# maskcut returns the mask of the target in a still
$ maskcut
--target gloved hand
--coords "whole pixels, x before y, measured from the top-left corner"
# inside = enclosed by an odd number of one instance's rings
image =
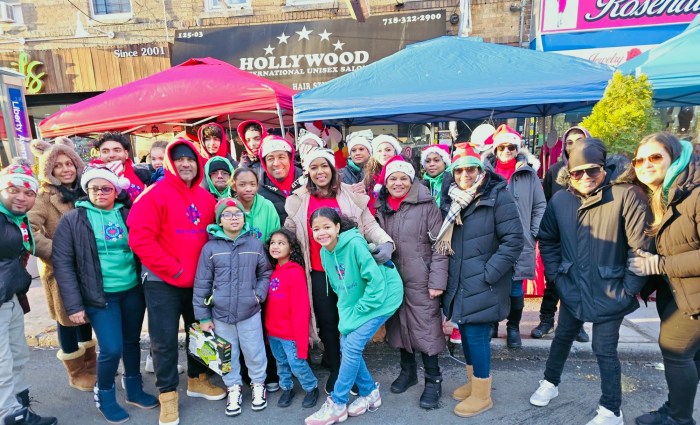
[[[628,259],[627,268],[633,273],[638,276],[658,275],[662,274],[662,262],[660,256],[639,249],[634,252],[635,256]]]
[[[373,257],[378,264],[383,264],[391,260],[391,258],[393,251],[393,243],[387,242],[377,246],[372,252]]]

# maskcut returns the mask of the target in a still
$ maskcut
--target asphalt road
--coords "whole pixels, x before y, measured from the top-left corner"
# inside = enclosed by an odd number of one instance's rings
[[[495,408],[474,418],[460,419],[451,412],[456,404],[450,397],[451,392],[463,383],[464,369],[459,363],[445,355],[440,361],[444,377],[442,407],[431,412],[418,408],[418,400],[422,391],[422,383],[411,388],[405,394],[392,394],[388,388],[398,372],[398,355],[383,344],[373,344],[366,354],[370,370],[381,385],[383,406],[375,412],[348,419],[351,424],[495,424],[584,424],[594,417],[600,392],[597,363],[589,354],[573,352],[565,370],[559,396],[548,407],[540,408],[529,405],[528,398],[537,387],[543,372],[546,351],[531,350],[518,352],[495,349],[492,366],[494,378],[493,396]],[[63,365],[55,358],[55,350],[32,350],[28,371],[29,379],[33,386],[31,394],[39,403],[34,406],[36,413],[57,415],[60,424],[106,424],[94,405],[91,393],[77,391],[67,386]],[[244,409],[242,414],[234,419],[224,416],[225,401],[209,401],[186,397],[186,375],[180,375],[180,418],[183,425],[198,424],[233,423],[263,425],[302,424],[305,417],[315,410],[301,409],[301,397],[297,397],[291,407],[284,409],[275,406],[280,393],[270,394],[268,408],[261,412],[253,412],[250,408],[250,390],[244,390]],[[622,357],[623,409],[626,424],[633,424],[635,416],[660,406],[664,399],[666,389],[663,372],[653,367],[661,358],[656,354],[633,355],[625,353]],[[133,424],[157,424],[159,409],[142,410],[126,405]],[[144,374],[147,391],[154,391],[154,378],[152,374]],[[324,369],[313,366],[323,384],[328,373]],[[119,390],[117,399],[123,402],[124,392]],[[700,419],[697,410],[700,403],[696,402],[696,419]]]

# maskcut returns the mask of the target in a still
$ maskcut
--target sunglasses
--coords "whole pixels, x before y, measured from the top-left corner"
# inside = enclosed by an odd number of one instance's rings
[[[662,154],[656,153],[657,154],[652,154],[647,157],[643,158],[636,158],[632,159],[631,164],[632,162],[633,167],[637,168],[642,166],[643,165],[645,161],[647,161],[652,164],[657,164],[661,162],[664,158]]]
[[[496,148],[498,152],[502,152],[503,150],[507,149],[510,151],[515,151],[517,150],[517,146],[515,145],[500,145]]]
[[[469,166],[471,167],[466,167],[458,168],[454,170],[454,173],[466,172],[469,175],[474,175],[479,173],[480,172],[480,168],[476,166]]]
[[[569,172],[571,178],[574,180],[580,180],[583,176],[585,172],[590,178],[597,178],[603,170],[601,166],[593,167]]]
[[[94,194],[100,193],[107,195],[111,194],[115,189],[113,187],[109,186],[105,186],[103,187],[88,187],[86,191],[90,192]]]

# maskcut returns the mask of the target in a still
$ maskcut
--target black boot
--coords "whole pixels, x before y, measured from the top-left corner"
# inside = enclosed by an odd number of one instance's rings
[[[493,339],[498,337],[498,329],[499,325],[498,322],[495,322],[491,324],[491,329],[489,338]]]
[[[399,375],[395,381],[391,384],[390,391],[393,393],[403,393],[410,387],[417,384],[417,362],[409,363],[401,362],[401,371]]]
[[[511,303],[509,315],[508,315],[506,324],[507,328],[507,347],[512,349],[521,348],[522,344],[519,328],[520,320],[521,322],[524,305],[524,296],[511,296],[510,299]]]
[[[442,392],[441,381],[442,383],[442,378],[441,374],[432,376],[427,373],[425,375],[425,387],[420,399],[420,407],[424,409],[434,409],[439,407],[439,402]]]
[[[577,335],[575,339],[577,342],[586,343],[590,341],[590,338],[583,326],[582,326]]]
[[[15,395],[17,399],[22,406],[22,407],[26,409],[26,418],[24,422],[17,422],[18,424],[29,425],[56,425],[58,422],[55,417],[42,417],[36,414],[31,410],[30,405],[31,400],[30,399],[28,390],[25,390]]]
[[[649,412],[636,418],[635,420],[635,424],[640,425],[662,425],[669,416],[670,408],[667,401],[657,410]]]
[[[554,332],[554,316],[540,315],[540,321],[539,325],[532,330],[531,335],[533,338],[538,339],[543,338],[544,336]]]

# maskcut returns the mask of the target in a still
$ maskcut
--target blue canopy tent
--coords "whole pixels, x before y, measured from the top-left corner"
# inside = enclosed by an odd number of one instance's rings
[[[684,32],[622,64],[618,69],[625,74],[646,74],[653,87],[654,93],[655,107],[662,107],[692,105],[700,105],[700,16],[697,16]]]
[[[321,120],[349,125],[436,122],[456,120],[547,116],[592,105],[601,98],[613,71],[610,67],[578,58],[502,45],[478,42],[463,38],[446,36],[413,44],[390,56],[310,90],[294,95],[294,121],[299,122]]]

